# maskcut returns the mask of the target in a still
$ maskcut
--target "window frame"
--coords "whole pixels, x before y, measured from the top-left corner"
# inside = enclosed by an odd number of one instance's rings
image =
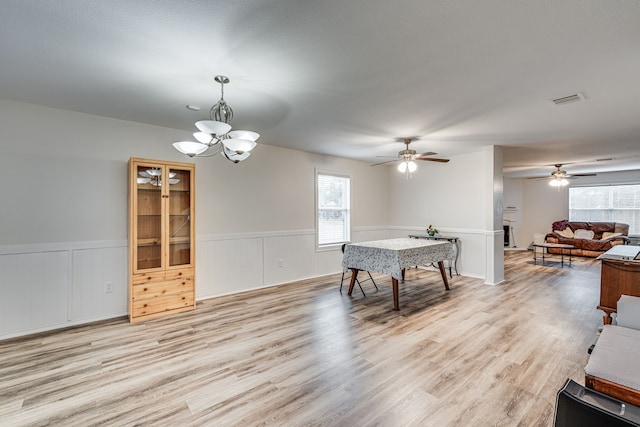
[[[351,238],[351,223],[352,181],[351,174],[323,170],[315,168],[314,185],[314,205],[315,227],[315,235],[316,251],[318,252],[335,250],[336,248],[340,248],[342,244],[349,243]],[[348,180],[348,194],[347,201],[348,205],[344,211],[346,211],[346,236],[344,241],[320,244],[320,223],[319,218],[320,214],[319,199],[319,190],[318,186],[319,182],[319,176],[327,176],[346,179]]]
[[[581,210],[590,211],[598,211],[609,212],[617,210],[632,210],[636,208],[618,208],[610,206],[599,208],[592,208],[594,209],[586,208],[581,209],[579,208],[572,208],[571,199],[572,201],[571,192],[574,189],[593,189],[607,187],[640,186],[640,183],[629,182],[627,183],[618,183],[596,184],[572,185],[568,188],[567,194],[568,216],[570,221],[585,221],[581,219],[572,219],[571,215],[572,211],[577,211]],[[640,236],[640,230],[629,230],[629,236]],[[629,222],[627,221],[608,218],[603,221],[618,222]],[[629,224],[631,229],[634,224]]]

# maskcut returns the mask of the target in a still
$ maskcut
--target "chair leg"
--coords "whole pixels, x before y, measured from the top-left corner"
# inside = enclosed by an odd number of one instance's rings
[[[372,277],[370,272],[368,271],[367,270],[368,276],[369,274],[370,279],[374,285],[377,291],[378,290],[379,290],[375,282]]]
[[[356,277],[356,282],[360,288],[363,294],[363,296],[367,296],[366,295],[361,285],[359,280]],[[342,275],[340,289],[339,291],[342,292],[343,283],[344,277],[345,272],[343,272]],[[370,272],[369,275],[371,278]],[[371,279],[372,281],[374,280],[372,279]],[[377,285],[376,288],[377,290]],[[375,286],[375,283],[374,284]]]

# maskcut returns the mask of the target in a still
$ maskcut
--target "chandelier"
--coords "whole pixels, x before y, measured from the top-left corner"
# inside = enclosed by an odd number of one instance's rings
[[[161,179],[162,173],[161,169],[157,168],[151,168],[146,170],[139,172],[139,177],[137,177],[137,183],[142,185],[146,184],[150,184],[157,187],[162,186],[162,181]],[[169,172],[169,184],[172,185],[179,183],[180,179],[174,177],[177,175],[175,172]]]
[[[227,76],[218,75],[213,79],[221,85],[221,99],[210,109],[210,120],[197,121],[195,125],[199,131],[192,134],[197,141],[182,141],[173,143],[174,148],[190,157],[208,157],[219,153],[228,160],[235,163],[245,160],[250,156],[251,152],[256,146],[256,141],[260,135],[256,132],[245,130],[233,130],[229,123],[233,117],[233,111],[224,99],[224,85],[230,82]]]

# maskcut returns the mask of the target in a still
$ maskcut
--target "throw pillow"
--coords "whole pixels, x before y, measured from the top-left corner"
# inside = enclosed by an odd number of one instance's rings
[[[575,231],[574,236],[577,239],[585,239],[592,240],[594,236],[594,231],[590,230],[579,229]]]
[[[563,237],[568,238],[574,238],[574,234],[571,228],[567,227],[563,230],[559,230],[555,232],[557,234]]]
[[[624,235],[621,233],[615,233],[607,232],[603,232],[602,237],[603,240],[620,236]]]
[[[566,220],[557,221],[553,223],[552,224],[552,231],[564,230],[567,228],[568,224],[569,221],[565,219]]]

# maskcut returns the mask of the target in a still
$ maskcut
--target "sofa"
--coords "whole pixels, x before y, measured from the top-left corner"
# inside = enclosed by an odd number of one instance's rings
[[[624,244],[629,244],[629,240],[628,236],[629,228],[628,224],[613,222],[575,222],[564,220],[552,223],[552,232],[545,235],[545,243],[569,244],[576,248],[571,251],[571,255],[575,255],[589,257],[596,257],[610,249],[614,246]],[[567,249],[549,248],[548,252],[554,254],[570,254]]]

